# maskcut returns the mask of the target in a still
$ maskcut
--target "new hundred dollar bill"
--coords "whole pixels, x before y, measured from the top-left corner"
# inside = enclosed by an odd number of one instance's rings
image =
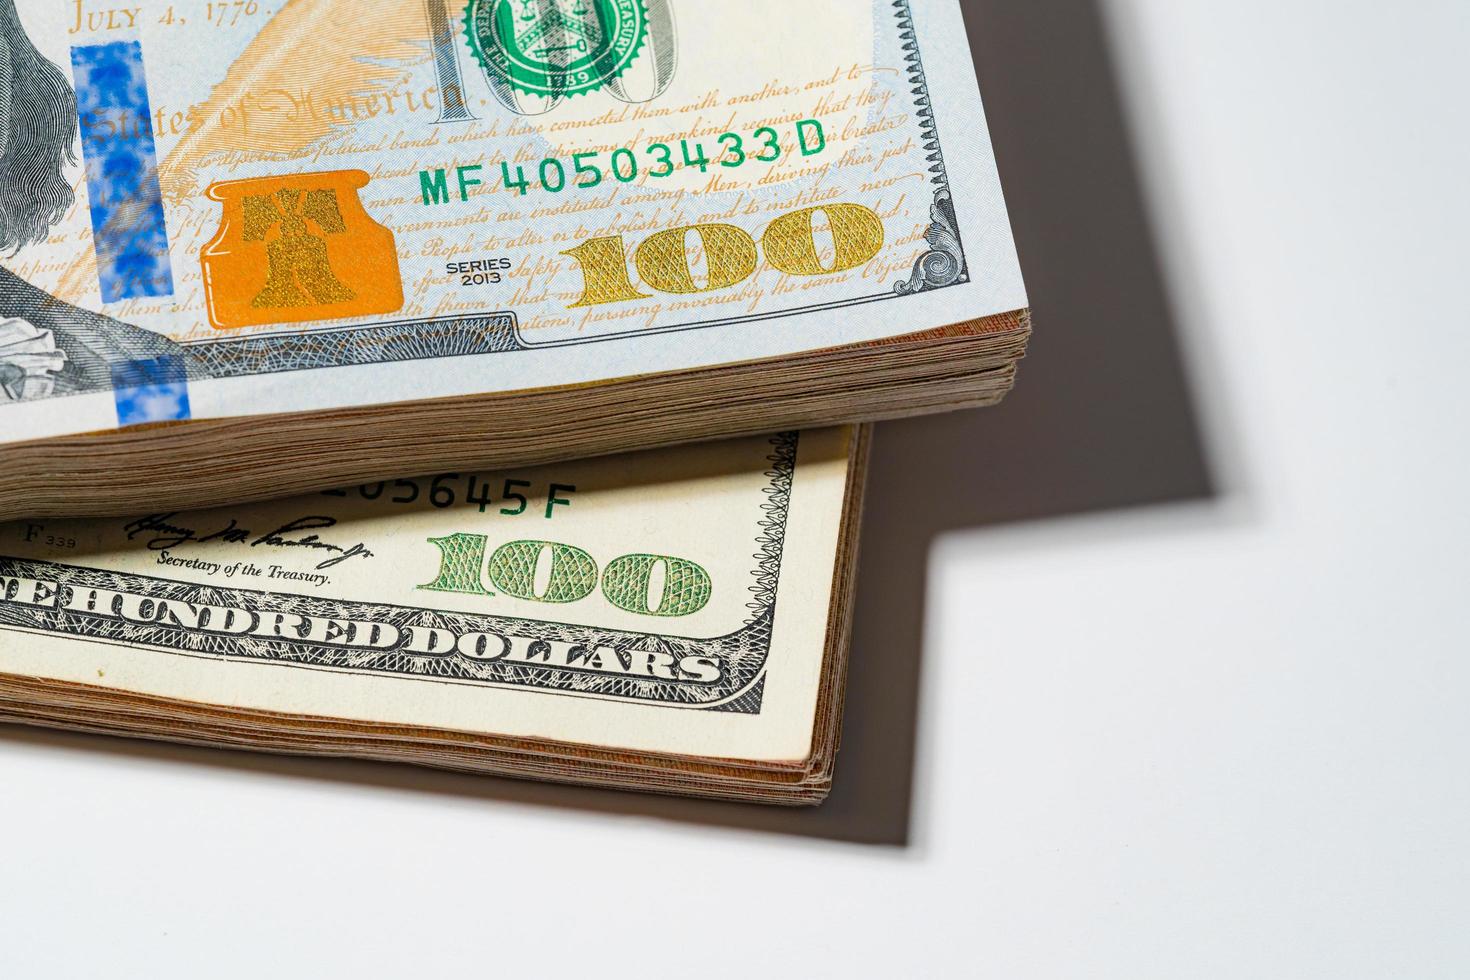
[[[130,519],[25,521],[0,526],[0,717],[208,741],[207,727],[148,728],[167,705],[206,706],[212,713],[266,712],[272,720],[314,718],[325,726],[394,726],[394,739],[409,739],[408,729],[592,745],[607,751],[657,753],[787,765],[807,759],[835,700],[843,653],[838,649],[861,464],[861,431],[843,427],[495,473],[454,473],[369,484],[283,501],[192,513],[158,513]]]
[[[0,0],[0,443],[166,420],[312,411],[373,403],[569,385],[769,357],[869,341],[1016,310],[1027,304],[956,0],[219,0]]]

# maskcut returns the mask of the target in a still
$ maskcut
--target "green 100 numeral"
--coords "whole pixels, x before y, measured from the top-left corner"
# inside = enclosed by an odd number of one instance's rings
[[[497,548],[486,560],[487,535],[458,533],[428,540],[440,550],[440,568],[437,580],[418,589],[484,596],[495,595],[484,584],[485,575],[502,593],[526,600],[550,603],[571,603],[585,598],[600,585],[605,598],[618,608],[636,614],[667,617],[688,616],[707,606],[713,589],[706,569],[691,561],[669,556],[631,554],[615,559],[599,572],[598,564],[586,551],[567,544],[545,541],[512,541]]]
[[[830,204],[791,212],[774,220],[762,236],[761,245],[768,263],[785,274],[807,277],[836,274],[861,266],[877,255],[885,243],[882,221],[872,209],[856,204]],[[664,293],[683,294],[714,292],[736,286],[754,274],[758,260],[756,240],[742,228],[722,223],[707,223],[660,231],[639,244],[633,259],[643,283]],[[560,254],[576,259],[584,277],[584,292],[571,309],[649,298],[632,283],[624,239],[621,235],[589,240]],[[813,221],[819,212],[826,216],[835,253],[831,266],[823,263]],[[689,234],[697,235],[706,259],[705,285],[697,283],[686,250]]]

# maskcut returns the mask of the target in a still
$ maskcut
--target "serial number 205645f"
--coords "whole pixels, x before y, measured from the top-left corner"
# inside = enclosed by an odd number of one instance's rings
[[[540,513],[547,519],[552,519],[558,511],[570,508],[577,489],[576,484],[551,482],[540,484],[528,480],[506,478],[499,484],[477,474],[447,473],[432,477],[386,481],[326,491],[321,495],[405,505],[428,503],[439,510],[461,505],[477,505],[481,514],[498,504],[500,514],[511,517]]]

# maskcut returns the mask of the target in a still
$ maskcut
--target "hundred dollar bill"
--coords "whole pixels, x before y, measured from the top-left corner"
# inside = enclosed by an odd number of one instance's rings
[[[355,754],[401,757],[402,743],[462,737],[458,756],[414,760],[504,770],[490,757],[511,739],[551,741],[612,752],[721,759],[806,772],[816,745],[826,744],[823,778],[829,777],[855,501],[862,473],[860,429],[830,429],[494,473],[457,473],[374,483],[289,500],[195,513],[157,513],[129,519],[24,521],[0,526],[0,717],[209,742],[224,717],[254,745],[326,751],[346,731],[368,740],[391,728],[398,748],[360,747]]]
[[[892,337],[1020,309],[1027,304],[957,0],[216,0],[0,0],[0,442],[46,438],[139,423],[323,410],[376,403],[563,386],[770,357]]]

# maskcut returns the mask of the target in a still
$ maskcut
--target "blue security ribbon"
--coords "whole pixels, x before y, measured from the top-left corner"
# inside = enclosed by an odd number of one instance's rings
[[[166,355],[158,358],[124,361],[112,365],[111,372],[119,426],[123,427],[146,423],[189,419],[191,415],[184,359],[176,355]]]
[[[71,50],[94,243],[102,300],[107,303],[129,298],[169,296],[174,292],[147,83],[140,42],[121,41],[95,45],[75,46]]]

